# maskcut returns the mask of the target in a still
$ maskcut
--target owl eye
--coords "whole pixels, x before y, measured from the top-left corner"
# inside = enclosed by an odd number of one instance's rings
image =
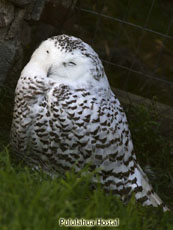
[[[77,64],[73,62],[69,62],[69,65],[74,66],[72,65],[76,65]]]
[[[76,64],[77,63],[71,62],[66,62],[68,63],[64,62],[63,61],[63,65],[64,67],[71,66],[75,66]]]

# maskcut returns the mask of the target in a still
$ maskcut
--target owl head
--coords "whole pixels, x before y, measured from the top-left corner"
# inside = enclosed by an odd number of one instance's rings
[[[64,35],[60,35],[49,38],[41,43],[39,47],[35,50],[31,58],[30,63],[34,64],[39,66],[45,74],[46,77],[52,79],[58,83],[62,84],[78,82],[88,82],[93,81],[97,82],[102,81],[107,78],[106,77],[103,66],[96,52],[87,44],[80,39],[72,36]]]

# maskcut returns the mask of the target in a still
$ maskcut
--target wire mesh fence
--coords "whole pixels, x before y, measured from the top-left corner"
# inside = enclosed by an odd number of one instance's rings
[[[71,28],[68,32],[82,38],[93,46],[101,58],[112,86],[114,87],[150,98],[156,97],[158,101],[171,105],[173,101],[172,95],[173,83],[173,25],[173,2],[168,0],[145,0],[145,2],[140,2],[136,0],[108,1],[103,0],[99,1],[83,0],[75,1],[75,16],[76,20],[74,25],[73,32],[71,32]]]

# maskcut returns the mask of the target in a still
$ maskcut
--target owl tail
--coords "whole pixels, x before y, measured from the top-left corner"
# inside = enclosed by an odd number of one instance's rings
[[[144,206],[147,205],[151,205],[155,207],[162,207],[164,211],[168,211],[169,210],[157,194],[154,192],[152,187],[146,175],[143,171],[139,164],[136,163],[135,172],[134,172],[136,179],[136,183],[132,185],[131,184],[132,190],[132,192],[136,192],[135,193],[136,200],[141,202]]]

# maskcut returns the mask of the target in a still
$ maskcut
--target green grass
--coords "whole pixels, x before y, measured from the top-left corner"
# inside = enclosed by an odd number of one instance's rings
[[[0,154],[0,230],[39,230],[70,229],[67,227],[59,227],[58,222],[59,218],[77,218],[94,219],[96,218],[111,219],[119,218],[120,222],[120,226],[116,229],[130,230],[135,229],[142,229],[173,230],[173,224],[172,213],[170,212],[163,213],[163,212],[160,208],[144,207],[135,203],[134,196],[126,207],[116,196],[108,195],[106,196],[100,187],[92,191],[90,185],[91,174],[83,177],[81,174],[75,175],[73,172],[67,173],[65,178],[52,178],[45,173],[33,171],[28,168],[14,165],[10,160],[8,150],[4,149]],[[111,228],[100,227],[96,227],[92,229],[109,229]],[[80,227],[77,229],[90,229]]]
[[[163,129],[163,125],[160,120],[160,114],[158,114],[157,110],[153,104],[150,108],[146,108],[145,106],[141,105],[137,107],[131,106],[129,107],[126,112],[128,116],[129,124],[132,135],[132,140],[133,138],[135,152],[138,160],[140,164],[145,171],[146,168],[146,172],[149,178],[153,185],[155,191],[161,196],[163,200],[173,208],[173,157],[171,148],[172,144],[172,134],[168,132],[168,127],[166,133]],[[169,127],[170,123],[165,124]],[[147,168],[152,169],[147,171]]]

